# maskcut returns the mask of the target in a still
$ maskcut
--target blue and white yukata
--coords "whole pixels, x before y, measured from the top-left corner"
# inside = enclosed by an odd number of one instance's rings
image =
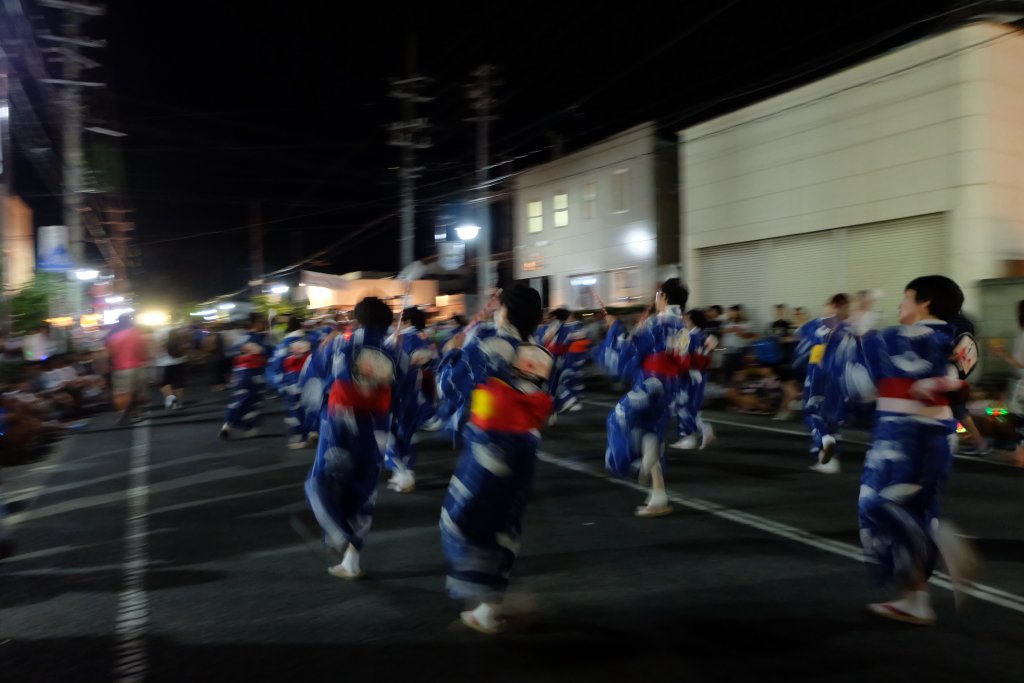
[[[621,320],[616,319],[611,325],[601,343],[594,348],[593,355],[594,362],[609,377],[615,380],[619,379],[621,375],[621,369],[624,363],[628,362],[628,353],[632,346],[629,342],[631,331]]]
[[[717,344],[717,338],[697,328],[689,330],[689,347],[687,351],[690,360],[687,368],[680,376],[680,384],[675,401],[678,435],[682,437],[707,433],[709,429],[702,419],[701,415],[707,384],[707,373],[711,364],[713,351]]]
[[[848,338],[839,352],[845,367],[844,382],[852,398],[863,401],[877,399],[875,428],[862,475],[858,511],[861,542],[871,569],[880,582],[894,581],[907,585],[929,578],[935,567],[938,552],[933,536],[937,523],[941,493],[951,467],[956,441],[956,422],[949,405],[948,394],[921,391],[927,384],[938,383],[946,392],[963,385],[949,365],[956,332],[952,325],[936,320],[926,320],[916,324],[871,331],[858,338]]]
[[[299,376],[300,399],[306,419],[306,434],[314,434],[318,436],[321,422],[326,420],[327,414],[328,397],[331,385],[331,372],[335,347],[341,340],[340,336],[329,337],[329,334],[315,332],[310,334],[311,351],[304,364]]]
[[[799,339],[794,366],[806,366],[803,415],[804,420],[811,433],[810,455],[817,461],[824,437],[829,435],[837,437],[847,412],[847,398],[842,380],[843,364],[837,361],[837,350],[842,342],[850,333],[849,325],[832,316],[813,320],[803,325],[798,332]]]
[[[512,566],[520,548],[523,516],[533,478],[540,431],[551,411],[552,400],[543,383],[551,373],[552,360],[549,353],[537,345],[523,341],[513,327],[498,328],[489,323],[478,326],[463,348],[450,351],[439,366],[443,384],[461,392],[469,389],[472,393],[457,397],[462,404],[471,404],[471,415],[463,430],[463,449],[443,503],[440,526],[443,549],[448,565],[447,589],[452,598],[500,603],[509,582]]]
[[[584,327],[578,322],[563,322],[555,320],[547,325],[539,328],[535,335],[538,344],[546,348],[554,357],[554,370],[550,382],[549,390],[554,400],[554,411],[559,412],[567,410],[578,404],[583,390],[583,368],[586,360],[588,341]]]
[[[238,354],[234,359],[232,372],[229,384],[230,397],[225,416],[225,425],[230,428],[237,428],[249,432],[259,427],[263,402],[266,362],[272,351],[267,342],[268,338],[266,332],[249,332],[246,336],[235,348]],[[248,353],[242,350],[247,344],[257,344],[261,350],[257,353]]]
[[[288,334],[277,346],[267,368],[267,379],[270,386],[278,391],[285,405],[285,422],[290,441],[294,443],[304,442],[309,432],[309,422],[301,398],[300,374],[310,353],[310,341],[303,331],[295,331]]]
[[[377,485],[391,425],[393,395],[402,378],[400,368],[407,362],[400,349],[386,343],[386,332],[361,327],[347,340],[340,336],[321,346],[317,353],[331,352],[329,377],[331,382],[326,418],[321,421],[316,459],[305,483],[306,497],[330,547],[343,552],[349,543],[360,552],[372,522],[377,494]]]
[[[670,306],[667,310],[646,321],[629,340],[632,347],[628,352],[628,360],[621,368],[621,379],[633,388],[623,397],[607,417],[608,442],[605,457],[606,469],[616,475],[623,477],[635,476],[639,470],[645,440],[656,439],[659,456],[663,461],[664,451],[664,437],[674,401],[678,393],[684,365],[688,362],[689,336],[685,329],[679,306]]]
[[[384,461],[388,469],[411,471],[415,469],[415,452],[412,445],[412,439],[416,432],[434,413],[433,388],[426,386],[433,383],[433,373],[427,370],[437,356],[434,347],[425,334],[413,328],[407,328],[397,336],[409,366],[403,369],[403,380],[397,388],[391,434]]]

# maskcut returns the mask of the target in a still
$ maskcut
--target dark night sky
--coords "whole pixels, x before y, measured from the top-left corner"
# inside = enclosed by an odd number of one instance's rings
[[[135,289],[156,299],[199,299],[240,288],[248,278],[248,226],[252,202],[262,203],[267,268],[278,268],[345,236],[367,222],[397,210],[398,149],[387,146],[387,123],[400,119],[399,104],[388,97],[388,77],[404,75],[407,27],[416,29],[419,72],[436,80],[429,93],[437,98],[419,110],[432,121],[435,147],[421,155],[425,170],[419,197],[434,198],[466,186],[473,168],[474,142],[463,86],[473,68],[487,61],[503,69],[492,149],[496,157],[549,147],[552,131],[564,138],[566,152],[651,118],[664,122],[665,133],[785,88],[778,86],[706,107],[724,95],[783,80],[789,87],[917,38],[950,18],[915,25],[883,39],[892,29],[965,3],[869,1],[858,3],[770,3],[747,1],[612,4],[603,9],[594,2],[483,3],[468,13],[425,6],[406,12],[400,4],[350,5],[344,17],[333,3],[276,3],[278,11],[254,10],[255,3],[214,1],[173,6],[136,0],[109,0],[109,14],[89,31],[110,44],[101,54],[117,119],[110,124],[127,132],[123,148],[129,201],[135,208],[143,266]],[[393,269],[398,259],[396,217],[367,232],[355,246],[337,250],[326,270]],[[435,199],[421,204],[420,236],[428,242]],[[518,166],[551,158],[544,150]],[[242,228],[210,237],[195,234]]]

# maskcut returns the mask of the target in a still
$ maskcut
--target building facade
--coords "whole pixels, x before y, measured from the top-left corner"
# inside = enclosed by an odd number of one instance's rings
[[[546,305],[580,309],[596,308],[601,300],[609,305],[650,299],[657,280],[677,271],[679,252],[678,164],[676,144],[659,140],[654,123],[648,123],[630,129],[590,147],[523,172],[517,178],[514,193],[514,278],[528,281],[545,296]]]
[[[1024,35],[1011,26],[979,21],[914,43],[824,79],[681,131],[678,139],[682,185],[680,258],[696,304],[745,305],[756,322],[768,322],[773,303],[806,307],[815,315],[830,294],[878,287],[885,295],[879,306],[885,322],[894,322],[905,283],[917,275],[940,273],[955,278],[965,289],[968,313],[979,307],[979,281],[1009,274],[1024,257],[1024,71]]]

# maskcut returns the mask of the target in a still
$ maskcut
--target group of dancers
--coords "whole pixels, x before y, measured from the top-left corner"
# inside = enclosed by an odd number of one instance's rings
[[[544,310],[538,292],[522,284],[498,291],[474,322],[438,344],[425,333],[423,312],[406,308],[397,324],[386,303],[370,296],[355,306],[355,329],[344,333],[326,329],[288,336],[271,352],[259,321],[255,321],[237,361],[224,437],[234,428],[250,429],[259,409],[261,384],[267,376],[285,398],[293,445],[316,444],[316,458],[305,484],[306,497],[333,557],[327,572],[345,580],[364,576],[360,558],[372,524],[382,468],[391,469],[390,489],[407,493],[415,488],[413,436],[418,429],[447,427],[462,449],[443,501],[439,522],[450,596],[466,603],[460,619],[469,627],[489,635],[504,630],[501,606],[521,544],[523,518],[542,430],[558,412],[579,409],[582,366],[590,350],[584,329],[561,309],[539,330]],[[880,581],[894,582],[902,591],[896,600],[868,606],[877,615],[917,624],[935,623],[926,583],[941,556],[960,591],[977,568],[973,553],[949,523],[939,519],[939,498],[952,461],[956,422],[949,404],[961,401],[972,362],[953,325],[964,299],[957,284],[944,276],[925,276],[908,283],[899,308],[899,326],[877,331],[869,302],[832,299],[830,313],[801,329],[801,353],[807,357],[806,406],[816,467],[825,468],[835,461],[841,412],[848,403],[876,403],[875,435],[865,463],[858,508],[862,547]],[[699,415],[717,338],[699,311],[685,311],[689,293],[677,277],[661,283],[650,310],[639,316],[607,316],[608,331],[592,355],[603,370],[628,388],[607,418],[606,468],[614,475],[643,481],[650,491],[635,515],[647,519],[672,513],[665,484],[665,444],[672,413],[678,414],[678,448],[700,448],[714,441],[714,433]]]

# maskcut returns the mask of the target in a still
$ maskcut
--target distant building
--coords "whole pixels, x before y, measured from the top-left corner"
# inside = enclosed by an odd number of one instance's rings
[[[609,304],[651,299],[657,280],[676,271],[679,257],[678,158],[675,144],[657,139],[655,124],[648,122],[562,158],[531,168],[518,176],[515,183],[514,278],[528,281],[545,296],[546,304],[577,309],[597,307],[597,297]]]
[[[17,290],[27,284],[34,277],[35,261],[35,253],[33,231],[33,213],[30,207],[17,196],[9,196],[3,199],[3,284],[6,290]]]
[[[964,287],[969,311],[979,306],[977,281],[1017,272],[1024,253],[1024,35],[1016,27],[981,21],[921,40],[826,78],[679,132],[682,185],[682,263],[696,304],[744,304],[760,322],[768,322],[772,304],[802,305],[816,315],[827,297],[836,292],[880,287],[887,294],[880,307],[887,322],[893,322],[905,284],[914,276],[937,273],[950,275]]]

